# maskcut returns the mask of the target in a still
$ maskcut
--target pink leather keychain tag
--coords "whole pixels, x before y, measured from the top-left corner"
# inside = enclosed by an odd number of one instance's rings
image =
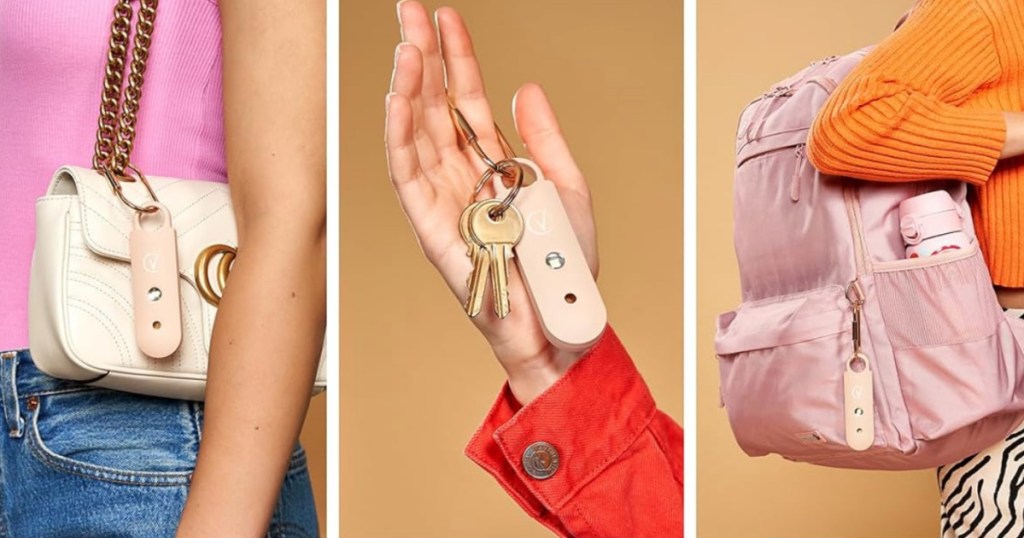
[[[165,206],[153,202],[150,206],[157,209],[151,213],[136,212],[132,230],[129,237],[136,341],[141,351],[150,358],[167,358],[178,349],[182,338],[177,257],[176,233],[172,225],[170,214]]]
[[[548,340],[558,348],[575,351],[589,348],[601,337],[607,324],[607,312],[597,286],[554,183],[544,178],[538,166],[529,159],[515,158],[523,167],[525,176],[535,176],[535,181],[524,185],[512,204],[520,211],[524,221],[523,237],[515,247],[515,258],[536,312]],[[502,183],[500,175],[496,174],[494,185],[500,197],[506,195],[510,189]]]
[[[845,426],[847,446],[856,451],[866,450],[872,446],[874,442],[873,380],[868,357],[862,353],[857,352],[846,361],[846,369],[844,373]]]

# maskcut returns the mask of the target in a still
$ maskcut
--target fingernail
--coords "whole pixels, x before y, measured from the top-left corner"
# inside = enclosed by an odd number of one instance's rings
[[[390,103],[392,98],[395,94],[395,92],[391,92],[387,94],[385,99],[386,109],[390,110]]]
[[[434,14],[434,18],[435,26],[439,20],[440,12],[447,9],[453,9],[447,6],[442,6],[435,10],[433,16]]]
[[[396,5],[396,14],[398,19],[400,30],[400,34],[404,40],[404,27],[402,18],[401,13],[402,5],[408,0],[400,0]]]
[[[394,54],[393,62],[395,66],[397,63],[403,48],[405,44],[404,42],[397,44]]]

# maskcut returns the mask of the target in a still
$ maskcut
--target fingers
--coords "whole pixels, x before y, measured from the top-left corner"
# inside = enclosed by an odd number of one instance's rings
[[[517,130],[529,153],[546,177],[555,183],[573,228],[581,242],[590,268],[596,279],[599,269],[599,262],[589,189],[569,150],[549,101],[541,88],[535,84],[528,84],[520,88],[513,100],[513,110]]]
[[[401,43],[396,47],[395,58],[395,64],[390,87],[390,92],[400,94],[407,99],[411,105],[413,116],[413,135],[420,161],[420,166],[426,170],[432,170],[438,162],[438,155],[429,135],[424,128],[423,108],[421,95],[423,72],[422,57],[419,49],[409,43]]]
[[[456,134],[450,118],[445,90],[442,60],[437,35],[426,9],[417,0],[406,0],[398,4],[398,14],[401,27],[403,41],[410,43],[420,50],[422,57],[422,81],[421,88],[423,125],[438,152],[451,148],[457,148]]]
[[[432,198],[434,193],[422,171],[414,137],[413,119],[414,115],[412,107],[407,97],[396,93],[392,93],[387,96],[386,105],[387,111],[385,131],[386,151],[390,177],[405,207],[407,197],[415,193],[415,198],[421,199],[425,196]],[[424,201],[429,204],[429,199]]]
[[[517,131],[532,158],[540,167],[547,178],[555,182],[561,192],[574,192],[589,201],[589,189],[569,150],[549,101],[539,85],[530,83],[520,88],[513,100],[513,112]]]
[[[415,233],[420,246],[427,258],[446,274],[452,273],[443,269],[450,246],[462,242],[455,224],[458,217],[457,209],[451,206],[451,201],[435,188],[419,164],[413,126],[413,109],[408,99],[401,94],[391,93],[386,100],[387,116],[385,134],[387,160],[391,179],[402,207]],[[456,258],[451,261],[462,271],[468,262],[464,255],[462,260]]]
[[[491,108],[487,101],[481,69],[475,53],[469,31],[460,15],[453,8],[441,8],[436,13],[436,19],[440,36],[441,49],[449,94],[471,125],[478,137],[484,150],[492,159],[501,160],[503,153],[496,134]]]

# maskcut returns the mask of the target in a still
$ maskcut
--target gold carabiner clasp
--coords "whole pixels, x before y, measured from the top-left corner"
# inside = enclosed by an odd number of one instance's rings
[[[483,162],[487,168],[477,183],[470,196],[469,204],[472,204],[491,178],[496,173],[507,179],[514,179],[513,184],[505,198],[500,204],[492,209],[488,214],[494,219],[500,219],[513,203],[523,186],[525,178],[525,172],[522,165],[515,160],[515,153],[507,139],[495,121],[494,126],[504,157],[501,161],[495,161],[485,152],[480,144],[478,136],[464,115],[457,107],[451,97],[447,95],[447,101],[455,127],[461,136]]]
[[[489,169],[510,178],[499,165],[500,161],[495,161],[485,152],[480,144],[478,136],[464,115],[457,107],[451,97],[447,95],[447,102],[452,116],[453,122],[462,137]],[[516,157],[515,153],[496,121],[494,127],[504,156],[503,160],[510,160]]]
[[[119,175],[114,173],[110,168],[105,166],[100,170],[108,180],[114,192],[125,205],[134,210],[141,213],[152,213],[158,210],[158,207],[150,203],[145,204],[140,206],[127,198],[123,190],[121,182],[135,182],[136,178],[128,175]],[[145,175],[137,168],[133,165],[129,163],[126,168],[134,173],[138,180],[146,189],[150,197],[152,202],[159,202],[159,200]]]
[[[862,345],[862,311],[866,298],[858,280],[854,280],[847,286],[846,293],[846,298],[850,301],[853,310],[852,329],[852,335],[854,347],[854,354],[860,354]]]

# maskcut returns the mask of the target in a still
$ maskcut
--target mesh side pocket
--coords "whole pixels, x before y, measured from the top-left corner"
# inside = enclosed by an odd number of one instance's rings
[[[891,343],[895,349],[957,344],[989,337],[993,335],[1002,316],[987,269],[979,250],[970,255],[936,263],[928,263],[935,260],[909,260],[886,264],[874,274],[878,295],[878,299]]]

